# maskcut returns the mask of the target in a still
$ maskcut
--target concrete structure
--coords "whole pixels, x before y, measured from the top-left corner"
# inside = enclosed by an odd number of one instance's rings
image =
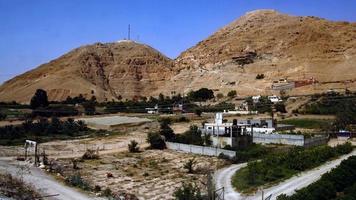
[[[305,138],[304,135],[281,134],[266,134],[254,133],[253,137],[253,141],[254,143],[267,144],[282,144],[298,146],[310,147],[315,146],[326,144],[327,144],[328,140],[328,136],[325,136],[321,135],[310,138]]]
[[[252,142],[252,136],[257,133],[264,134],[271,134],[276,131],[294,130],[294,126],[290,125],[277,125],[270,119],[256,119],[238,120],[234,119],[232,123],[230,122],[223,122],[223,113],[216,113],[215,122],[213,123],[205,123],[201,130],[203,134],[208,134],[212,136],[211,138],[214,146],[223,147],[227,145],[234,146],[246,145],[250,142]]]
[[[212,156],[218,156],[221,154],[223,154],[231,158],[235,157],[237,152],[228,150],[218,148],[203,146],[192,145],[188,144],[176,143],[170,142],[166,142],[166,145],[168,149],[179,151],[196,154]]]

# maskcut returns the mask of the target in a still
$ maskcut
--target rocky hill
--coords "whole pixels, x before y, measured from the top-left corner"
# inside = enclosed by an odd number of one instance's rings
[[[335,82],[356,79],[356,23],[342,22],[334,22],[315,17],[299,17],[282,14],[273,10],[259,10],[248,13],[215,33],[195,46],[182,53],[175,61],[176,66],[181,72],[172,79],[176,86],[185,86],[180,90],[198,88],[202,86],[213,88],[224,93],[231,89],[236,89],[239,94],[246,95],[250,94],[273,93],[270,89],[273,81],[283,78],[298,80],[314,77],[320,82],[335,81]],[[320,84],[315,86],[295,89],[292,93],[319,92],[329,88],[344,87],[343,84],[329,85]],[[265,74],[265,79],[259,81],[255,78],[257,74]],[[355,83],[348,83],[350,87],[355,87]]]
[[[75,96],[82,94],[89,98],[93,95],[100,101],[122,98],[133,98],[141,96],[148,96],[167,80],[173,73],[173,61],[152,48],[146,45],[124,40],[114,43],[88,45],[76,49],[48,63],[42,65],[35,69],[14,78],[4,83],[0,88],[0,101],[6,101],[15,100],[19,102],[28,102],[34,93],[36,89],[41,88],[46,90],[50,100],[63,100],[70,96]]]
[[[0,101],[7,101],[14,100],[27,103],[37,88],[47,89],[51,100],[62,100],[69,96],[83,94],[88,97],[95,95],[100,101],[123,98],[129,99],[141,96],[156,96],[161,92],[169,96],[173,90],[177,93],[185,93],[191,90],[203,87],[214,89],[218,93],[226,94],[229,90],[237,90],[239,96],[279,93],[270,89],[273,81],[285,78],[292,80],[302,80],[313,77],[320,83],[294,89],[287,94],[302,94],[322,92],[329,89],[342,88],[356,89],[356,23],[342,22],[335,22],[315,17],[302,17],[286,15],[272,10],[260,10],[250,12],[221,29],[206,39],[184,52],[173,61],[150,47],[130,41],[122,41],[114,43],[90,45],[78,48],[59,58],[6,82],[0,86]],[[257,74],[264,74],[265,78],[259,80],[255,79]]]

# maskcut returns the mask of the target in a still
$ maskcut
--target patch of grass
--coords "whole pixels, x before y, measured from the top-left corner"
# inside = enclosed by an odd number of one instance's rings
[[[247,167],[244,168],[240,169],[232,178],[232,185],[239,191],[245,194],[251,194],[257,191],[257,188],[261,186],[262,185],[266,186],[270,185],[274,185],[273,184],[289,178],[293,176],[296,173],[295,170],[285,169],[287,168],[282,168],[278,171],[275,172],[279,173],[274,175],[276,175],[284,178],[280,179],[270,182],[263,180],[262,177],[257,174],[256,177],[255,181],[253,182],[250,181],[249,172]]]
[[[293,125],[297,127],[297,128],[314,129],[319,129],[326,126],[332,122],[330,120],[316,119],[308,119],[304,118],[306,119],[288,119],[280,121],[280,123]]]

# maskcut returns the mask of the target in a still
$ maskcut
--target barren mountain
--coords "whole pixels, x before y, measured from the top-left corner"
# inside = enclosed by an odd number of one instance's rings
[[[236,89],[240,95],[259,94],[267,94],[272,93],[270,88],[273,81],[285,78],[296,80],[307,79],[314,76],[320,84],[295,89],[290,93],[313,93],[332,88],[347,87],[356,88],[354,83],[346,80],[356,80],[356,23],[342,22],[334,22],[315,17],[303,17],[291,16],[271,10],[259,10],[250,12],[228,25],[219,30],[211,36],[184,52],[175,60],[176,68],[180,69],[180,73],[172,78],[174,85],[179,90],[185,90],[196,89],[204,86],[218,90],[226,94],[227,90]],[[263,74],[267,77],[262,80],[256,80],[256,74]],[[327,81],[345,82],[347,83],[322,84]]]
[[[125,40],[114,43],[103,44],[99,43],[78,48],[48,63],[42,65],[35,69],[14,78],[4,83],[0,88],[0,101],[6,101],[15,100],[19,102],[29,102],[36,89],[41,88],[46,90],[50,100],[63,100],[70,96],[75,96],[82,94],[89,98],[94,95],[101,101],[121,98],[132,98],[142,96],[149,96],[151,92],[156,90],[158,86],[162,84],[172,75],[173,64],[171,60],[152,48],[148,46]]]
[[[302,94],[322,92],[329,89],[335,89],[348,88],[356,91],[356,23],[330,21],[315,17],[302,17],[286,15],[272,10],[258,10],[246,14],[186,51],[173,61],[150,47],[130,41],[123,41],[115,43],[89,45],[76,49],[61,57],[24,74],[9,80],[0,86],[0,101],[6,101],[15,100],[21,102],[28,102],[36,89],[41,88],[46,89],[51,100],[62,100],[69,96],[83,94],[88,97],[95,95],[100,101],[115,99],[121,97],[130,99],[141,96],[156,96],[161,92],[166,95],[170,95],[172,91],[179,93],[185,93],[191,90],[206,87],[225,94],[231,90],[237,90],[239,96],[279,93],[271,89],[272,82],[284,78],[297,81],[308,79],[312,77],[320,83],[293,89],[287,94]],[[264,74],[265,78],[261,80],[256,80],[256,74]]]

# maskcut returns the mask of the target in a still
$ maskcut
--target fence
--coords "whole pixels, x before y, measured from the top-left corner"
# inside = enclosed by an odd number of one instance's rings
[[[236,152],[234,151],[226,150],[218,148],[202,146],[186,144],[178,143],[166,142],[166,145],[168,149],[169,149],[186,152],[196,154],[212,156],[219,156],[221,153],[231,158],[235,157],[236,156]]]
[[[253,136],[253,142],[255,143],[270,144],[270,143],[277,144],[285,144],[289,145],[302,146],[309,147],[318,145],[325,144],[328,142],[328,136],[317,136],[310,138],[306,138],[302,135],[279,134],[264,134],[254,133]]]

